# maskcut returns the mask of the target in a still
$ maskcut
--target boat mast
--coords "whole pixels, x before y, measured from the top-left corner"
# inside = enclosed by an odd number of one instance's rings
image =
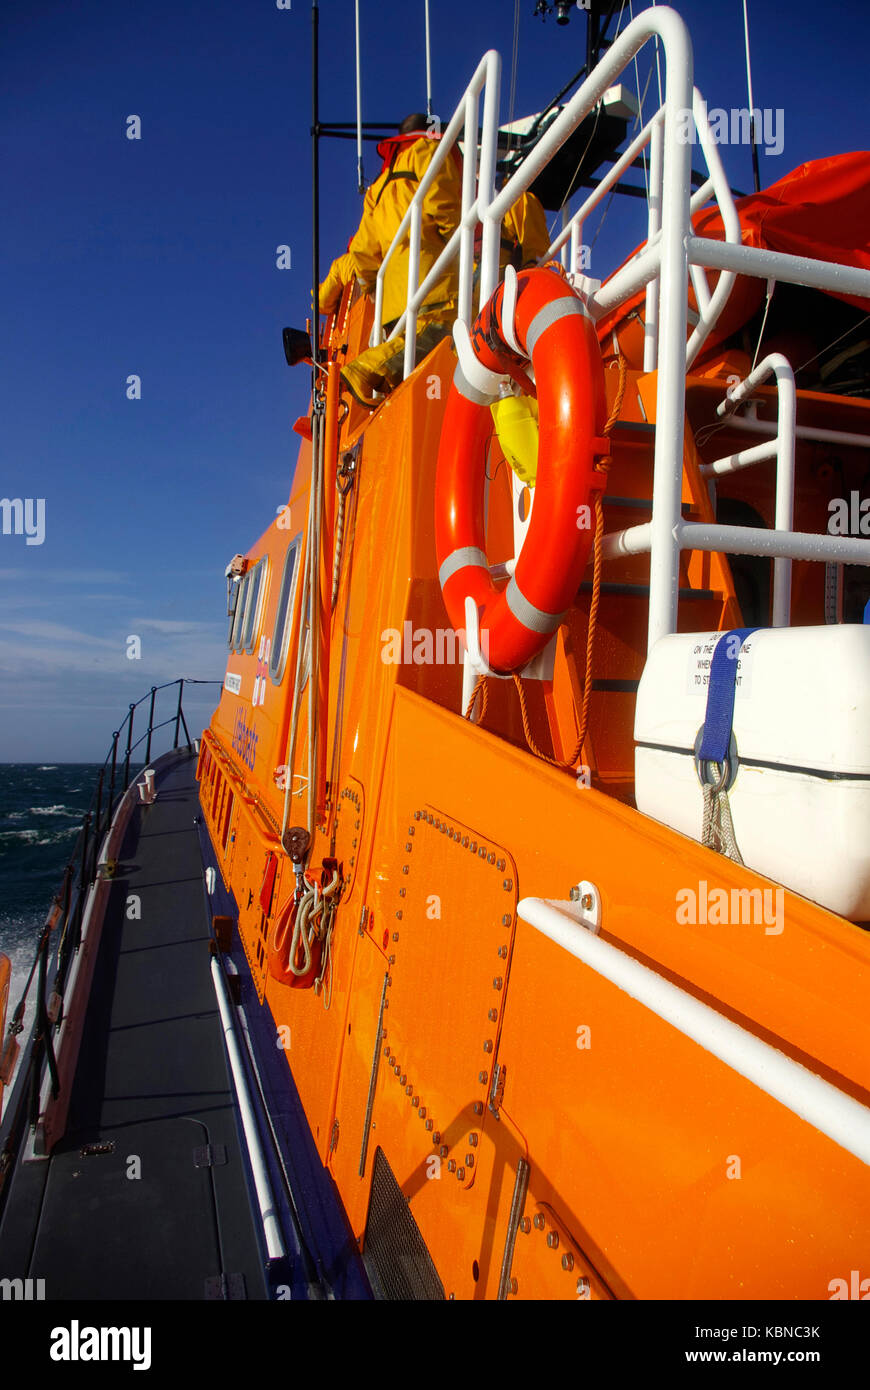
[[[359,0],[355,0],[355,48],[356,70],[356,109],[357,131],[357,160],[358,190],[361,194],[365,192],[365,181],[363,163],[361,96],[359,5]]]
[[[318,28],[319,16],[317,0],[312,0],[312,175],[313,251],[312,268],[313,277],[312,298],[312,360],[313,364],[312,387],[312,397],[316,396],[318,385],[318,371],[320,360],[319,321],[319,134],[318,55]]]
[[[425,41],[426,75],[427,104],[426,109],[427,118],[432,116],[431,54],[429,0],[424,0],[425,22]]]

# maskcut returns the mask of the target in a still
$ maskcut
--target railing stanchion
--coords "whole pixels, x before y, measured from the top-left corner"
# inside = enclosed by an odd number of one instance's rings
[[[661,232],[662,222],[663,168],[663,146],[664,134],[662,121],[657,120],[652,123],[650,131],[649,196],[647,245]],[[659,300],[659,277],[655,276],[646,286],[644,325],[644,347],[643,366],[645,372],[651,372],[657,367]]]
[[[178,682],[179,688],[177,709],[175,723],[175,730],[173,748],[177,750],[179,742],[179,727],[182,716],[182,704],[183,686],[184,682],[181,678]]]
[[[39,1117],[40,1097],[42,1070],[42,1061],[44,1048],[42,1036],[35,1035],[31,1052],[29,1085],[29,1123],[31,1130],[35,1130]]]
[[[43,938],[40,952],[36,1004],[38,1033],[41,1037],[51,1079],[51,1095],[56,1099],[59,1092],[59,1076],[51,1033],[52,1024],[48,1014],[46,1003],[47,963],[49,936],[47,932]]]
[[[87,860],[90,835],[90,813],[87,813],[83,819],[82,828],[82,840],[78,897],[76,907],[76,921],[72,948],[77,949],[80,943],[85,900],[87,889]]]
[[[105,772],[105,768],[100,770],[96,796],[95,822],[94,829],[94,843],[90,881],[92,882],[96,879],[101,833],[102,796]]]
[[[113,731],[112,758],[109,797],[107,812],[110,822],[113,814],[117,758],[119,731]]]
[[[155,703],[157,688],[152,685],[151,693],[147,739],[146,745],[145,762],[146,767],[150,765],[151,759],[151,745],[154,722]]]
[[[127,742],[125,758],[124,783],[124,791],[128,790],[129,782],[129,769],[132,741],[133,721],[135,708],[135,704],[129,704]]]
[[[58,924],[60,939],[60,945],[58,953],[57,978],[58,983],[57,987],[62,990],[66,975],[66,971],[70,950],[69,925],[73,874],[71,862],[66,865],[61,896],[62,902],[61,917]]]

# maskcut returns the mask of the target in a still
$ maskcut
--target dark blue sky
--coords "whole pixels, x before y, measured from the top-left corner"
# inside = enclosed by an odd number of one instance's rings
[[[224,568],[234,551],[247,549],[286,498],[296,439],[289,426],[307,407],[308,374],[284,365],[280,329],[306,320],[310,279],[310,9],[300,0],[287,12],[270,0],[141,0],[137,5],[4,0],[0,37],[0,141],[3,370],[0,379],[3,497],[45,498],[45,543],[28,547],[23,536],[0,535],[0,761],[99,759],[126,705],[153,684],[180,675],[221,678],[225,667]],[[863,2],[820,6],[817,0],[750,0],[756,105],[784,109],[784,153],[760,159],[765,183],[805,160],[868,146],[867,84],[870,20]],[[422,0],[390,7],[362,0],[364,118],[396,120],[425,104]],[[513,4],[432,3],[434,109],[448,117],[482,52],[495,46],[503,55],[502,118],[507,119]],[[741,0],[680,0],[696,46],[696,81],[711,107],[746,104]],[[522,0],[516,115],[538,110],[583,62],[585,25],[579,13],[565,29],[532,18],[533,0]],[[326,121],[354,118],[353,0],[321,5],[321,115]],[[324,148],[321,252],[323,272],[358,223],[354,143],[335,141]],[[595,246],[592,273],[603,278],[639,238],[638,209],[615,202]],[[721,149],[734,185],[749,189],[752,173],[747,149]],[[292,270],[276,269],[277,245],[291,247]],[[126,638],[141,636],[142,660],[128,661]],[[126,139],[127,117],[141,117],[142,140]],[[130,374],[141,377],[141,400],[125,398]]]

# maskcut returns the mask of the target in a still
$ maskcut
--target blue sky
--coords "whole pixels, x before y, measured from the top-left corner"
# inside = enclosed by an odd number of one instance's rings
[[[287,12],[271,0],[143,0],[137,5],[107,5],[104,0],[4,0],[0,46],[0,157],[3,369],[0,373],[0,495],[45,500],[45,540],[29,547],[24,536],[0,535],[0,761],[100,760],[126,706],[153,685],[180,675],[221,678],[225,667],[224,568],[233,553],[251,545],[286,498],[296,443],[291,422],[307,408],[308,375],[283,363],[280,329],[305,322],[310,286],[310,9],[300,0]],[[784,109],[784,153],[761,159],[763,183],[808,159],[869,146],[866,61],[870,46],[870,17],[860,0],[823,8],[814,0],[749,0],[756,105]],[[425,104],[422,0],[391,7],[362,0],[364,119],[393,121]],[[432,2],[434,106],[446,118],[485,48],[498,47],[504,59],[501,117],[507,119],[513,4]],[[678,2],[694,38],[697,82],[711,107],[746,104],[741,0]],[[516,116],[539,109],[583,62],[586,24],[578,13],[567,28],[533,18],[534,0],[522,0]],[[328,0],[321,8],[321,116],[325,121],[354,118],[353,0]],[[329,142],[323,148],[321,266],[343,249],[359,218],[353,142]],[[640,237],[639,208],[615,201],[595,246],[591,273],[605,276]],[[721,148],[727,172],[737,187],[752,185],[748,150]],[[292,269],[276,268],[278,245],[291,247]],[[141,637],[142,660],[127,660],[127,638]],[[141,140],[125,138],[130,114],[141,117]],[[129,375],[141,377],[141,400],[126,399]],[[193,709],[201,727],[210,706],[202,697]]]

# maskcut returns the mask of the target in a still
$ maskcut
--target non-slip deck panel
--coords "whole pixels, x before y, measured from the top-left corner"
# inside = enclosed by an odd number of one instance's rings
[[[199,1299],[211,1296],[223,1273],[235,1297],[267,1298],[262,1258],[255,1233],[210,968],[209,929],[195,816],[199,813],[194,758],[170,766],[158,780],[158,801],[134,810],[122,846],[105,919],[66,1133],[51,1155],[27,1276],[46,1279],[46,1298]],[[201,1166],[207,1144],[218,1162]],[[24,1170],[16,1175],[16,1187],[28,1187]]]
[[[368,1214],[363,1248],[366,1267],[373,1284],[382,1299],[406,1301],[444,1300],[444,1288],[409,1205],[382,1149],[377,1147],[374,1158]]]

